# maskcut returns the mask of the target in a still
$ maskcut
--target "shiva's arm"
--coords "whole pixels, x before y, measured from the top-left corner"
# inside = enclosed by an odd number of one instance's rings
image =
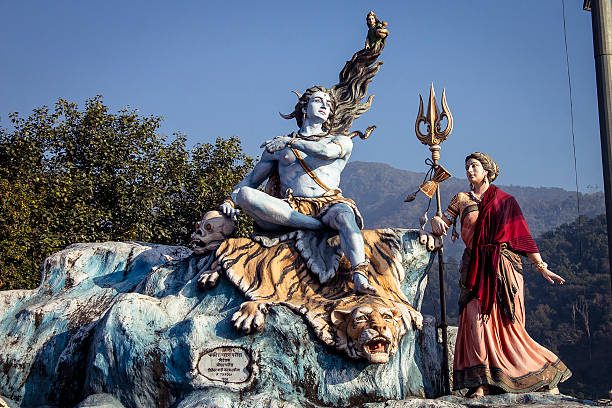
[[[346,136],[338,136],[330,141],[311,141],[300,139],[293,140],[288,146],[292,147],[307,154],[316,158],[326,160],[344,158],[348,158],[352,152],[353,144],[350,138]]]

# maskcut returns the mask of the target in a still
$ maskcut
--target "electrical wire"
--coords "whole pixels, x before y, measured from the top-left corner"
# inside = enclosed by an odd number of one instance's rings
[[[580,209],[580,202],[578,181],[578,177],[576,153],[576,148],[574,126],[574,115],[573,98],[571,76],[568,50],[567,37],[565,6],[565,0],[561,0],[562,6],[563,28],[565,51],[569,92],[570,110],[571,129],[573,153],[575,176],[576,195],[578,219],[578,230],[579,252],[579,258],[582,259],[582,223]]]

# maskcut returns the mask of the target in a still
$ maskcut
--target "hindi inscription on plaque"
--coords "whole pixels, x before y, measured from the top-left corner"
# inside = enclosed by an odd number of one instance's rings
[[[244,349],[240,347],[219,347],[205,353],[201,356],[197,366],[200,373],[207,378],[214,381],[221,381],[227,383],[239,383],[246,382],[249,378],[251,373],[249,369],[250,359],[249,353]]]

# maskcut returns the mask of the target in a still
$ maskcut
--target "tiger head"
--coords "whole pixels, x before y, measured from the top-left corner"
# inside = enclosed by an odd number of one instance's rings
[[[372,296],[366,296],[350,309],[336,309],[331,312],[331,321],[336,330],[336,347],[353,358],[364,358],[373,363],[388,363],[391,356],[396,353],[399,341],[406,332],[402,311],[396,306],[386,304],[380,298]]]

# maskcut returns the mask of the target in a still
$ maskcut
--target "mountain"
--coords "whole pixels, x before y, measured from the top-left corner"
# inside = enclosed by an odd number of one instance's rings
[[[563,392],[581,397],[603,398],[610,389],[610,373],[612,369],[612,299],[610,291],[610,264],[608,258],[607,228],[605,214],[592,218],[584,217],[538,236],[539,249],[550,269],[567,279],[562,287],[547,284],[535,270],[525,269],[525,302],[527,330],[533,338],[559,355],[575,375],[560,387]]]
[[[388,227],[411,228],[419,228],[419,219],[427,208],[429,200],[423,193],[419,192],[416,200],[410,203],[403,202],[407,195],[417,190],[426,174],[396,169],[386,164],[365,162],[350,162],[342,173],[341,188],[345,196],[354,200],[365,219],[366,228],[371,229]],[[576,192],[552,187],[530,187],[497,185],[503,190],[513,195],[521,207],[530,228],[532,235],[536,237],[565,223],[571,222],[581,215],[592,217],[605,212],[604,198],[603,193],[579,194],[580,206],[580,215],[577,209]],[[440,184],[442,209],[444,210],[456,192],[468,191],[468,179],[452,177]],[[460,259],[464,246],[459,240],[455,243],[445,239],[445,253],[448,261]],[[429,220],[436,214],[435,195],[428,212]]]

